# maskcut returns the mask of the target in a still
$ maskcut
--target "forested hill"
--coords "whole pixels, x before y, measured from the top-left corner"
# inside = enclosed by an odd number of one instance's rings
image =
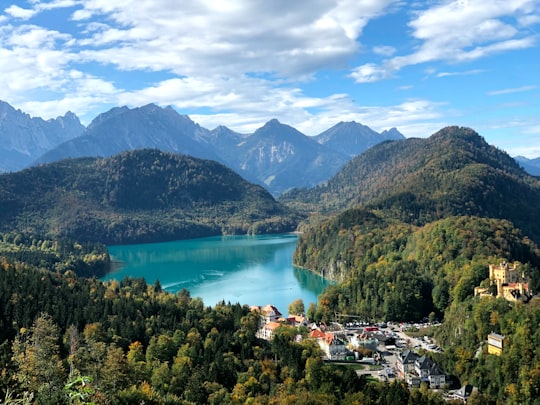
[[[472,129],[460,127],[447,127],[425,139],[409,139],[379,144],[352,160],[337,174],[323,185],[307,190],[294,190],[281,197],[280,201],[312,211],[332,212],[359,205],[380,210],[393,217],[412,224],[420,225],[453,215],[474,215],[482,217],[509,219],[536,241],[540,240],[540,225],[530,220],[540,215],[540,181],[528,174],[506,153],[490,145]]]
[[[62,237],[80,241],[97,241],[110,244],[159,241],[224,234],[293,231],[297,220],[261,187],[248,182],[231,170],[216,162],[152,150],[139,150],[123,153],[107,159],[89,158],[66,160],[0,176],[0,230],[39,234],[53,238]]]
[[[467,128],[449,127],[426,139],[409,139],[376,146],[355,159],[325,185],[311,190],[289,193],[287,203],[313,210],[320,204],[324,215],[336,211],[335,215],[311,223],[300,237],[294,256],[294,264],[336,280],[318,299],[317,316],[330,319],[334,314],[351,315],[365,319],[403,322],[428,318],[442,320],[442,324],[429,329],[444,351],[439,355],[430,354],[446,372],[450,371],[459,381],[476,387],[483,397],[477,404],[514,403],[533,404],[540,394],[540,359],[533,350],[540,345],[540,329],[533,327],[540,322],[540,231],[537,219],[540,213],[540,188],[538,179],[528,175],[506,154],[490,146],[475,132]],[[478,286],[493,290],[493,282],[489,277],[489,264],[513,263],[527,279],[528,293],[515,291],[512,299],[475,296],[474,288]],[[486,342],[491,331],[505,336],[503,353],[499,357],[489,353]]]

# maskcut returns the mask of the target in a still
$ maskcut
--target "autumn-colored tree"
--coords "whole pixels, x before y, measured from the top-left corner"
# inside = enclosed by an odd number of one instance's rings
[[[290,303],[288,307],[288,313],[291,315],[301,315],[305,313],[305,308],[303,300],[299,298]]]
[[[23,328],[15,339],[13,345],[13,360],[17,368],[15,376],[23,388],[35,394],[38,402],[53,403],[63,397],[63,388],[65,376],[65,371],[60,357],[59,342],[59,328],[48,314],[42,313],[36,320],[29,330]]]

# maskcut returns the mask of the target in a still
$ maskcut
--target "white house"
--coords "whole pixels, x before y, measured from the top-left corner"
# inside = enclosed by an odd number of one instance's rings
[[[309,335],[313,338],[316,338],[319,345],[329,360],[345,360],[348,353],[347,342],[344,336],[337,336],[332,333],[328,332],[326,333],[319,330],[315,330]]]
[[[280,323],[272,321],[271,321],[267,323],[262,327],[258,329],[256,336],[261,339],[267,340],[271,340],[275,331],[280,325]]]

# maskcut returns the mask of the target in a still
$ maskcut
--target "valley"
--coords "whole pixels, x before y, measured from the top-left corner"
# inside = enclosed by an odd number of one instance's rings
[[[376,403],[376,398],[401,395],[412,403],[444,403],[440,392],[409,385],[402,379],[374,382],[349,367],[323,363],[324,339],[333,340],[325,328],[336,320],[336,314],[348,314],[373,322],[418,322],[426,319],[442,321],[432,334],[442,352],[420,351],[445,371],[447,379],[436,387],[452,391],[467,383],[477,388],[471,403],[530,403],[538,395],[540,362],[533,349],[540,340],[538,331],[540,278],[540,225],[534,220],[540,213],[540,183],[504,152],[490,145],[471,128],[446,127],[424,139],[401,139],[379,143],[345,162],[323,181],[305,188],[287,184],[276,197],[258,181],[250,182],[218,160],[152,149],[127,150],[107,157],[84,157],[59,160],[0,175],[0,265],[2,345],[3,393],[15,391],[17,396],[35,395],[39,403],[64,403],[66,384],[81,393],[80,381],[92,381],[91,401],[104,404],[106,396],[120,403],[233,403],[255,397],[265,403],[277,396],[283,404],[298,396],[313,403]],[[141,274],[107,275],[114,246],[179,241],[196,244],[200,237],[279,240],[279,234],[294,231],[299,235],[285,259],[316,278],[331,281],[306,308],[297,302],[289,319],[299,316],[323,329],[324,338],[312,336],[304,323],[291,327],[288,320],[271,320],[261,333],[263,318],[248,307],[270,303],[257,301],[281,284],[289,288],[290,280],[276,272],[277,258],[271,259],[267,271],[278,278],[265,288],[264,282],[273,279],[258,272],[257,265],[231,283],[247,286],[248,303],[226,296],[218,283],[210,285],[228,300],[207,303],[189,289],[175,288],[161,271],[165,269],[162,253],[148,253],[160,258],[148,278]],[[513,263],[527,281],[527,298],[510,300],[492,294],[489,265],[504,262]],[[284,126],[274,119],[241,144],[270,139]],[[122,107],[97,119],[90,130],[133,111]],[[505,337],[504,349],[495,355],[487,342],[491,333]],[[165,114],[179,126],[175,112],[149,105],[141,110]],[[295,157],[295,172],[309,176],[309,161]],[[314,145],[290,126],[281,136]],[[275,178],[251,157],[249,170]],[[190,260],[209,255],[191,248],[183,255]],[[251,276],[263,283],[263,290],[249,286]],[[241,139],[220,127],[219,131],[237,140]],[[181,122],[190,127],[193,123],[184,116]],[[54,355],[32,349],[38,345]]]

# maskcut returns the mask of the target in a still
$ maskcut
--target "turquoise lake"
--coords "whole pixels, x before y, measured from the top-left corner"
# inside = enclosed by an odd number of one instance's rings
[[[221,301],[251,305],[259,305],[274,304],[285,316],[289,304],[299,298],[303,299],[306,309],[311,301],[317,303],[317,296],[325,289],[329,282],[311,272],[292,266],[292,257],[298,237],[293,234],[241,236],[215,237],[151,244],[110,246],[109,250],[113,260],[121,263],[121,267],[107,275],[103,280],[117,279],[119,281],[128,276],[138,278],[143,277],[150,285],[159,280],[163,289],[174,293],[184,288],[190,291],[192,297],[201,297],[206,305],[212,306]]]

